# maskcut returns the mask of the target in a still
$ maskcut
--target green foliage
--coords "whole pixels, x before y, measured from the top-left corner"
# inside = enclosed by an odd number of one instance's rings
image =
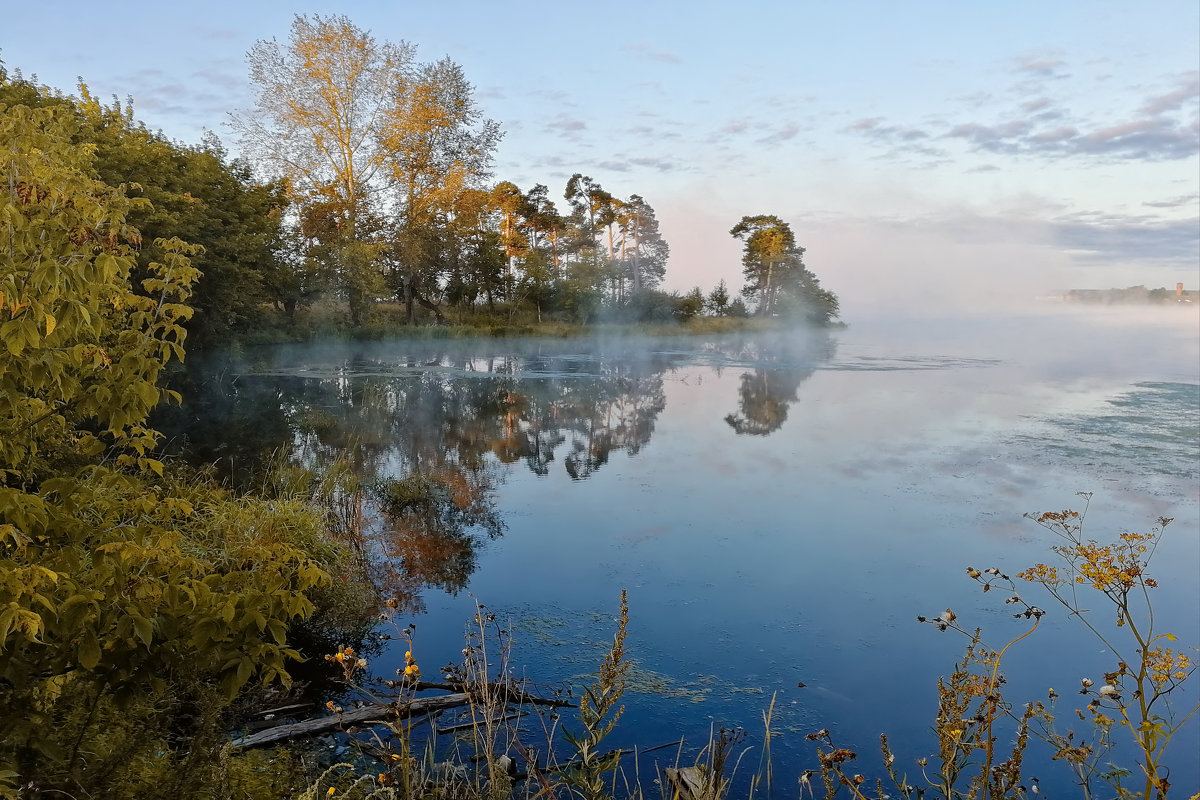
[[[723,316],[729,313],[730,297],[725,281],[722,279],[718,284],[709,294],[705,300],[705,307],[713,314],[717,316]]]
[[[689,292],[679,297],[676,302],[675,314],[678,319],[685,321],[693,318],[701,314],[705,305],[704,297],[699,287],[695,287]]]
[[[287,662],[300,656],[288,643],[289,625],[315,610],[310,594],[330,581],[320,561],[335,561],[322,539],[323,517],[299,501],[239,499],[206,483],[174,479],[150,454],[158,434],[146,427],[146,416],[165,394],[156,383],[169,361],[182,358],[190,288],[198,273],[188,260],[202,251],[179,240],[158,240],[154,246],[161,260],[148,262],[135,282],[140,234],[127,217],[149,205],[93,178],[95,147],[78,145],[79,119],[60,103],[39,108],[0,105],[0,438],[0,718],[6,721],[0,745],[0,771],[33,790],[80,792],[103,786],[112,797],[141,786],[155,792],[205,759],[198,744],[218,730],[220,712],[252,679],[288,681]]]
[[[93,153],[86,174],[112,186],[125,185],[129,194],[151,202],[132,204],[126,211],[126,223],[137,228],[142,240],[134,250],[136,276],[148,274],[151,262],[164,260],[165,253],[155,241],[180,239],[204,248],[190,254],[191,266],[199,270],[189,302],[196,315],[186,323],[194,341],[211,342],[247,330],[261,321],[263,303],[287,300],[291,270],[280,257],[282,212],[288,202],[281,181],[264,184],[255,181],[246,162],[229,159],[216,136],[209,133],[199,146],[185,146],[171,141],[134,120],[132,106],[116,101],[105,107],[81,84],[79,99],[62,96],[23,80],[0,74],[0,103],[54,109],[75,119],[70,135],[73,143]]]

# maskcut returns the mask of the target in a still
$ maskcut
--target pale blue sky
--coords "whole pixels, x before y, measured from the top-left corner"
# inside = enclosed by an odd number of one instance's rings
[[[726,2],[446,2],[242,3],[60,2],[12,7],[0,14],[0,59],[52,86],[73,92],[78,75],[100,96],[133,96],[138,117],[176,139],[195,143],[203,129],[215,130],[235,153],[237,144],[224,124],[228,112],[249,105],[244,53],[260,38],[286,39],[294,13],[343,13],[380,39],[415,43],[422,61],[449,56],[463,65],[484,110],[505,129],[494,175],[527,188],[540,181],[558,198],[570,173],[583,171],[618,196],[640,193],[656,208],[672,250],[668,288],[711,287],[721,278],[740,288],[740,249],[727,231],[743,214],[774,213],[791,223],[814,271],[842,297],[847,312],[897,303],[974,305],[1069,287],[1200,284],[1200,3],[1185,2]]]

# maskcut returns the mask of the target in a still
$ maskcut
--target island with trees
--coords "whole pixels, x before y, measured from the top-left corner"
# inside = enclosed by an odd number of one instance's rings
[[[172,141],[135,118],[130,102],[103,104],[82,84],[76,97],[38,85],[17,73],[3,73],[0,104],[60,109],[78,122],[71,138],[94,151],[93,177],[150,202],[134,206],[128,216],[144,241],[136,253],[140,272],[161,256],[154,241],[175,237],[201,248],[191,259],[199,273],[190,300],[194,315],[184,322],[194,347],[222,341],[305,338],[318,331],[376,337],[415,327],[454,326],[477,333],[561,331],[595,323],[676,323],[699,318],[795,318],[824,326],[837,319],[837,300],[804,265],[793,231],[777,216],[746,216],[730,232],[745,242],[745,284],[736,298],[723,282],[707,290],[662,291],[670,250],[650,200],[629,188],[605,187],[582,171],[573,173],[558,194],[543,182],[524,188],[493,175],[492,162],[503,132],[498,122],[483,117],[463,69],[449,58],[421,63],[414,45],[379,41],[344,17],[297,16],[286,41],[260,40],[248,54],[255,106],[230,114],[242,154],[234,159],[213,133],[194,145]]]

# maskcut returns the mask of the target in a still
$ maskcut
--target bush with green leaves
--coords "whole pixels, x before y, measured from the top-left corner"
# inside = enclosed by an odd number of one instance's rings
[[[242,499],[203,481],[178,480],[152,455],[158,434],[146,426],[147,413],[168,393],[158,389],[158,378],[169,361],[182,358],[195,248],[177,240],[155,242],[161,256],[134,285],[140,234],[126,219],[142,202],[93,178],[92,147],[76,145],[77,118],[65,107],[0,106],[0,793],[20,787],[27,797],[52,790],[84,797],[101,788],[109,797],[178,785],[182,796],[197,790],[180,784],[196,754],[192,745],[219,730],[218,715],[253,679],[288,682],[288,661],[300,656],[288,643],[289,625],[314,613],[313,593],[330,582],[321,548],[323,516],[300,501]]]

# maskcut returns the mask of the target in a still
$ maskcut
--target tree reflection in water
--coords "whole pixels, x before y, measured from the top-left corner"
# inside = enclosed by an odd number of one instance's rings
[[[835,341],[827,334],[815,334],[810,336],[779,339],[766,344],[756,343],[743,349],[743,355],[766,365],[742,374],[739,389],[739,413],[727,415],[724,419],[737,434],[765,436],[779,429],[787,419],[790,405],[796,400],[800,385],[813,375],[818,365],[832,359],[836,349]]]
[[[236,486],[254,488],[272,455],[285,450],[295,462],[319,471],[338,463],[347,463],[364,489],[350,506],[374,537],[367,549],[379,591],[400,599],[410,612],[422,610],[421,589],[429,585],[454,594],[464,589],[476,564],[479,546],[505,532],[494,496],[509,467],[522,464],[538,476],[548,476],[557,461],[572,480],[586,480],[606,464],[615,451],[636,455],[649,442],[665,405],[664,376],[678,367],[697,363],[696,346],[642,349],[645,342],[633,339],[611,352],[596,344],[536,345],[523,353],[520,343],[487,343],[483,348],[512,347],[512,352],[479,357],[480,344],[433,343],[345,346],[340,354],[294,346],[261,351],[257,361],[194,358],[176,380],[186,405],[160,413],[157,426],[193,462],[212,465]],[[718,364],[739,363],[754,367],[742,376],[738,412],[725,418],[738,433],[768,434],[782,426],[801,383],[834,351],[831,338],[822,333],[816,337],[725,339],[707,348],[707,356]],[[397,347],[412,347],[414,355],[396,356]]]

